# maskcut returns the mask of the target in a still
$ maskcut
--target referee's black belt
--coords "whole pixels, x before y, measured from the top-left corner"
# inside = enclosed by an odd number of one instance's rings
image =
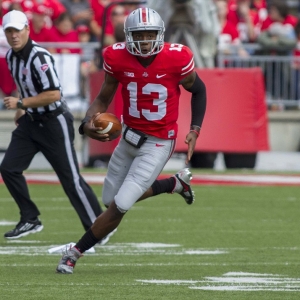
[[[54,118],[63,113],[66,112],[66,109],[62,107],[58,107],[58,108],[52,111],[41,113],[33,113],[26,111],[26,113],[32,121],[41,121],[45,122],[53,118]]]

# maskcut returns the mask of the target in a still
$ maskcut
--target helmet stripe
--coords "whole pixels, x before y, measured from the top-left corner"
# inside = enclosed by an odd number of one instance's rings
[[[142,23],[148,22],[148,19],[147,8],[141,8],[141,17]]]

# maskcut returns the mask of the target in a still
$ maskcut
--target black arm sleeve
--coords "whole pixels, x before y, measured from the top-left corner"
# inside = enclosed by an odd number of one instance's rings
[[[206,87],[203,81],[199,78],[198,74],[196,74],[196,77],[194,82],[191,88],[186,90],[192,93],[191,102],[192,115],[191,122],[191,126],[195,125],[201,127],[204,117],[206,109]]]

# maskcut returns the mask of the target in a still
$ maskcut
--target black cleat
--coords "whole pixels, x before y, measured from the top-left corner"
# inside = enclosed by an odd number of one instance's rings
[[[176,173],[174,176],[176,181],[175,186],[172,192],[172,193],[176,193],[180,194],[189,205],[193,203],[195,199],[194,191],[192,191],[191,187],[190,182],[192,178],[192,174],[188,168],[184,168]]]
[[[40,220],[38,219],[35,221],[20,221],[13,230],[9,231],[4,234],[4,237],[7,239],[18,239],[18,238],[26,236],[32,233],[36,233],[41,231],[43,228],[43,226]]]

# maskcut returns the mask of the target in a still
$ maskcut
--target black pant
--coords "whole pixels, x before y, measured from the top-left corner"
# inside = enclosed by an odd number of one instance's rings
[[[26,181],[23,175],[23,171],[27,169],[36,153],[42,152],[53,168],[59,178],[65,192],[69,198],[71,203],[75,209],[86,231],[91,226],[95,219],[102,211],[100,205],[96,196],[91,188],[85,181],[79,172],[79,168],[73,142],[74,138],[73,115],[67,111],[58,115],[38,121],[33,121],[29,115],[25,114],[18,121],[19,124],[13,132],[11,141],[1,164],[0,169],[2,177],[9,191],[19,207],[22,221],[30,220],[36,218],[40,213],[37,207],[30,197]]]

